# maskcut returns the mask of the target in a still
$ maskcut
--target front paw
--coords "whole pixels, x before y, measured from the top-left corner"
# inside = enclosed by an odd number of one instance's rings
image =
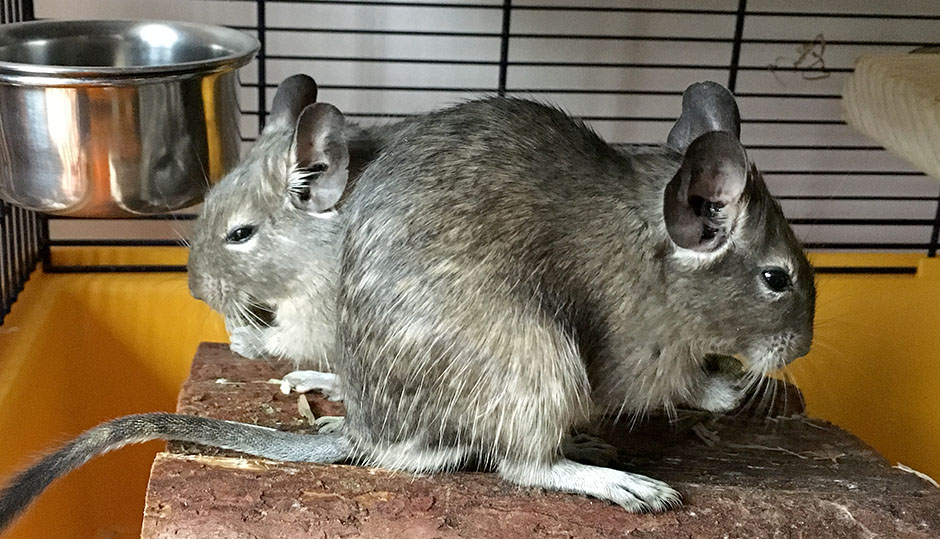
[[[708,412],[719,413],[728,412],[737,408],[743,402],[745,395],[743,384],[739,378],[725,374],[711,374],[704,378],[700,385],[696,390],[695,398],[689,404],[694,407]]]
[[[330,401],[342,401],[344,394],[341,379],[332,373],[308,370],[300,370],[287,373],[282,380],[281,386],[281,390],[284,394],[288,394],[292,391],[299,393],[305,393],[314,390],[320,390]]]

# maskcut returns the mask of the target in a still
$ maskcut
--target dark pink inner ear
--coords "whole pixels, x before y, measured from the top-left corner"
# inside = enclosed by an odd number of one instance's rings
[[[341,112],[331,105],[324,103],[315,103],[305,108],[297,120],[292,148],[293,152],[293,169],[304,173],[304,184],[302,190],[295,186],[288,186],[292,204],[299,209],[312,213],[321,213],[332,209],[340,199],[345,189],[348,178],[349,153],[345,133],[345,121]]]
[[[664,219],[669,235],[678,246],[702,252],[712,251],[722,246],[734,231],[736,219],[741,210],[742,197],[747,181],[747,162],[744,149],[732,134],[721,131],[713,131],[697,137],[687,148],[681,166],[664,191]]]

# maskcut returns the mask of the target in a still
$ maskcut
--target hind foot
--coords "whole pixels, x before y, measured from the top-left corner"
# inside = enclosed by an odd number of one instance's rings
[[[341,416],[322,416],[315,419],[313,423],[318,427],[317,434],[329,434],[338,432],[343,428],[345,421],[345,417]]]
[[[661,512],[681,505],[681,495],[665,483],[645,476],[611,469],[580,464],[567,459],[562,459],[550,464],[523,464],[504,461],[498,466],[498,473],[503,479],[521,486],[534,487],[563,492],[582,494],[609,501],[619,505],[630,512]]]

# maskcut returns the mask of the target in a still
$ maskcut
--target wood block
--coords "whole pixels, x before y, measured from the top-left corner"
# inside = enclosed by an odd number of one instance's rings
[[[142,535],[145,539],[175,537],[381,538],[556,537],[602,538],[632,536],[657,538],[720,537],[887,537],[940,538],[940,491],[925,480],[891,467],[864,443],[832,425],[800,415],[755,418],[744,410],[726,417],[684,411],[673,421],[655,417],[629,430],[626,425],[605,425],[598,433],[619,449],[612,466],[667,480],[685,496],[683,508],[657,515],[635,515],[604,502],[580,496],[518,488],[504,483],[491,473],[467,472],[423,477],[364,467],[284,463],[244,457],[228,452],[175,446],[155,459],[149,486]],[[251,422],[291,430],[308,430],[297,411],[297,395],[285,396],[269,380],[287,373],[288,365],[240,359],[222,345],[202,345],[179,401],[180,412]],[[309,397],[315,414],[335,414],[340,408],[318,396]]]
[[[898,155],[910,161],[920,170],[940,180],[940,69],[940,53],[925,53],[920,54],[882,54],[861,56],[857,61],[854,72],[844,86],[842,103],[844,119],[851,125]]]

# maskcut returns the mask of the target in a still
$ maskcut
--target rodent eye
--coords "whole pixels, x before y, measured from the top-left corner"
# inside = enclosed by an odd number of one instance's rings
[[[783,292],[791,288],[792,282],[788,272],[782,268],[778,267],[772,267],[761,270],[761,276],[763,281],[773,292]]]
[[[225,239],[227,243],[234,244],[243,243],[252,237],[256,231],[256,227],[251,225],[244,225],[235,228],[229,231]]]

